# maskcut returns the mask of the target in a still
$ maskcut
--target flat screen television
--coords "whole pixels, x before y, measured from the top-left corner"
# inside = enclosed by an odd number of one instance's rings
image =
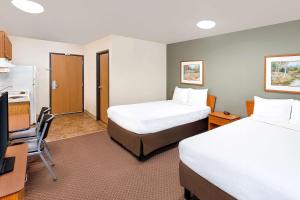
[[[4,93],[2,93],[0,97],[0,175],[13,171],[14,164],[15,158],[13,157],[5,157],[6,150],[8,146],[9,135],[8,110],[8,93],[6,92]]]

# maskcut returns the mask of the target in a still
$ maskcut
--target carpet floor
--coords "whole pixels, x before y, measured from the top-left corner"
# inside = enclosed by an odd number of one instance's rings
[[[37,158],[30,161],[28,172],[28,180],[26,184],[25,200],[98,200],[183,200],[183,190],[179,183],[178,165],[179,161],[177,148],[173,148],[152,157],[144,162],[140,162],[120,146],[111,140],[105,132],[97,133],[49,143],[55,165],[54,170],[59,179],[57,182],[53,182],[42,162]]]

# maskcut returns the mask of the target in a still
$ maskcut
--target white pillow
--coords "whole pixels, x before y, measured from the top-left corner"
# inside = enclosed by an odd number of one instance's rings
[[[286,122],[288,123],[290,119],[293,100],[291,99],[265,99],[258,97],[254,96],[254,111],[252,116],[255,118],[269,120],[277,122]]]
[[[300,125],[300,101],[294,100],[292,107],[292,110],[290,122],[291,124]]]
[[[177,103],[183,104],[187,104],[188,100],[188,97],[190,89],[188,88],[180,88],[176,87],[173,95],[173,101],[175,101]]]
[[[195,106],[206,106],[207,104],[207,97],[208,89],[191,89],[189,93],[188,101],[188,105]]]

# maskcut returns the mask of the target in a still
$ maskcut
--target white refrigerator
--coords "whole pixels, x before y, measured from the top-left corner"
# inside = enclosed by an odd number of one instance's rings
[[[10,68],[10,72],[6,73],[0,73],[0,90],[7,87],[6,91],[27,91],[29,92],[30,100],[30,106],[31,114],[30,119],[31,117],[31,124],[36,123],[36,71],[36,67],[34,66],[15,66],[17,67]]]

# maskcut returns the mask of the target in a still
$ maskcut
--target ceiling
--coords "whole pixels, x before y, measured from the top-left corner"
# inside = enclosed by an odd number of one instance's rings
[[[45,12],[38,15],[31,15],[16,9],[10,2],[12,0],[0,0],[0,28],[12,35],[57,41],[84,44],[111,34],[115,34],[159,42],[166,43],[171,43],[227,33],[300,19],[300,14],[299,10],[300,4],[300,0],[246,0],[248,1],[239,0],[128,0],[34,0],[40,3],[45,7]],[[196,27],[196,23],[204,19],[211,19],[217,22],[217,26],[211,30],[202,30]]]

